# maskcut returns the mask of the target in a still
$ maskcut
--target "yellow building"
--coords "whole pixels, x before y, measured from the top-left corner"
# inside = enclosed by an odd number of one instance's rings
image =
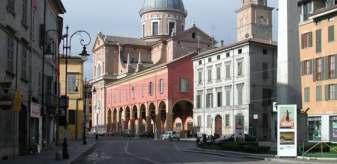
[[[68,139],[73,140],[77,140],[82,138],[84,112],[83,114],[84,104],[83,84],[84,80],[83,67],[84,60],[80,57],[67,57],[67,61],[63,55],[60,60],[60,69],[59,67],[60,73],[60,94],[69,96],[69,105],[67,115],[68,124],[67,129],[67,133]],[[59,126],[60,139],[63,139],[64,133],[64,128]],[[67,81],[66,80],[66,61],[67,63]],[[67,87],[65,87],[66,83],[67,83]]]
[[[308,140],[310,141],[337,142],[337,64],[337,40],[335,30],[337,26],[337,5],[335,1],[331,0],[299,0],[298,6],[301,12],[300,17],[301,18],[299,26],[300,46],[301,74],[302,95],[303,111],[308,114]]]

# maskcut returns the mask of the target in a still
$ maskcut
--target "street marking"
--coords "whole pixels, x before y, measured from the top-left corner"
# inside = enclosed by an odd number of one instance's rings
[[[155,161],[149,158],[142,157],[132,153],[128,151],[129,140],[128,139],[124,147],[124,152],[128,155],[138,159],[142,160],[155,164],[160,164],[160,162]]]

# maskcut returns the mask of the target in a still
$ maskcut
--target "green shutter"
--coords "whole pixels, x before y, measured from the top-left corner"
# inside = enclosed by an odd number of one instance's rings
[[[316,53],[320,53],[321,51],[321,47],[322,49],[321,45],[322,47],[321,42],[321,30],[319,29],[320,30],[316,30]]]
[[[329,85],[326,85],[325,88],[325,99],[327,102],[330,98],[329,97]]]
[[[329,26],[328,29],[328,42],[333,42],[334,40],[334,34],[335,36],[334,31],[334,26],[332,25],[333,26]]]
[[[321,59],[323,60],[322,64],[322,80],[327,80],[329,77],[329,62],[328,64],[329,60],[328,62],[328,57],[325,57]]]
[[[312,66],[313,70],[312,68],[313,72],[313,81],[315,82],[316,81],[316,77],[317,69],[316,70],[317,63],[317,59],[314,59],[313,62],[313,68]]]

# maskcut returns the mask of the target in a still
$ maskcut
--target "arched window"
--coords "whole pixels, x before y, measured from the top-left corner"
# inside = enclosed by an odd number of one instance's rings
[[[96,70],[97,73],[96,74],[97,76],[101,76],[101,65],[99,63]]]

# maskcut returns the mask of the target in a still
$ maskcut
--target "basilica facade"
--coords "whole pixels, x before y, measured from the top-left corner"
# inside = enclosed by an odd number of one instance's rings
[[[192,57],[198,53],[212,48],[215,42],[213,38],[201,30],[195,25],[187,29],[185,27],[185,21],[187,14],[182,0],[145,0],[143,6],[139,12],[141,21],[142,37],[138,38],[114,36],[100,33],[97,36],[93,49],[93,79],[91,82],[93,90],[92,102],[93,106],[92,120],[95,131],[99,133],[125,133],[133,135],[152,134],[156,135],[162,133],[167,130],[173,130],[187,136],[191,134],[193,129],[193,70]]]

